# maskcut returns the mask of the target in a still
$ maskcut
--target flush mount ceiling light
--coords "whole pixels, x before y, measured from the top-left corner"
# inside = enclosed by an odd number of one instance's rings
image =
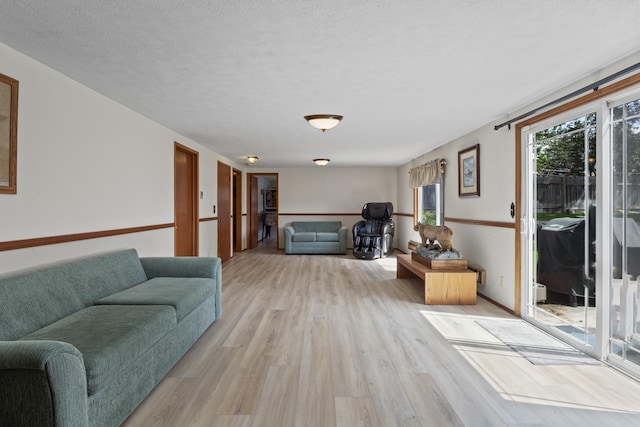
[[[331,129],[339,124],[343,117],[344,116],[339,115],[329,114],[319,114],[313,115],[304,116],[304,119],[312,126],[323,131],[323,132],[329,129]]]
[[[258,161],[258,157],[257,156],[249,155],[251,156],[246,156],[247,161],[246,165],[248,166],[252,166]]]
[[[320,166],[324,166],[328,164],[330,160],[330,159],[323,158],[319,158],[313,160],[316,165]]]

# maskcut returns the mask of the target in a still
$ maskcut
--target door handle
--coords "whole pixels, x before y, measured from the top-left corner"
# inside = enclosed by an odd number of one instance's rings
[[[523,218],[520,219],[520,234],[522,235],[526,235],[528,232],[528,223],[527,219],[523,217]]]

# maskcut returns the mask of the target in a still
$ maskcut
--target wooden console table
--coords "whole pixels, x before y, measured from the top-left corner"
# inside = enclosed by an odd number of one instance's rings
[[[411,255],[397,255],[397,278],[415,278],[424,279],[425,289],[425,304],[430,305],[471,305],[476,304],[477,286],[477,277],[476,272],[468,269],[440,269],[434,270],[420,263],[411,260]]]

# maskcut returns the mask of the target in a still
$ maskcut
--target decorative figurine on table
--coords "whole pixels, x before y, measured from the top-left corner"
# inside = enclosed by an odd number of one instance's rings
[[[414,228],[414,231],[418,231],[422,241],[420,245],[416,248],[415,252],[426,258],[433,259],[463,259],[461,254],[457,250],[453,249],[451,240],[454,232],[448,227],[443,225],[439,226],[435,226],[424,224],[418,222]]]
[[[443,225],[441,226],[436,226],[424,224],[418,222],[414,228],[414,231],[418,231],[422,241],[420,247],[424,247],[430,250],[434,250],[439,246],[439,251],[450,250],[452,249],[451,240],[454,232],[448,227]],[[434,244],[437,239],[438,245]]]

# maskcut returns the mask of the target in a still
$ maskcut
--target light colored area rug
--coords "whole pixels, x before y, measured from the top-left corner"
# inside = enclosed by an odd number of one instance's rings
[[[579,364],[600,365],[599,361],[559,340],[549,335],[523,320],[516,319],[514,320],[508,319],[495,320],[477,320],[476,322],[508,346],[534,364],[539,365],[566,365]]]

